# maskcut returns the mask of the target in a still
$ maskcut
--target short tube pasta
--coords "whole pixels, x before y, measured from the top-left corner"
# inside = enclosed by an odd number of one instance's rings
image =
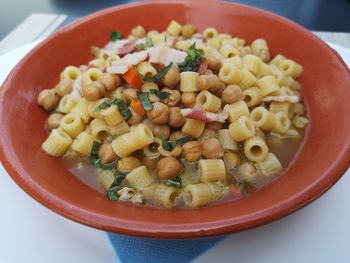
[[[250,114],[251,119],[254,125],[264,131],[270,131],[275,125],[275,118],[274,114],[269,111],[263,107],[258,107],[254,109],[253,109]]]
[[[152,178],[147,169],[146,166],[139,166],[126,175],[125,179],[127,183],[129,186],[134,188],[137,190],[142,190],[146,187],[150,185],[152,182]]]
[[[58,112],[67,113],[69,113],[77,104],[76,100],[74,100],[70,95],[66,95],[62,97],[59,103],[58,108],[57,107]]]
[[[159,184],[155,189],[154,196],[155,201],[161,205],[165,207],[173,207],[176,199],[180,193],[179,189],[174,187],[167,186],[163,184]]]
[[[279,67],[284,73],[285,74],[295,79],[295,78],[299,77],[302,72],[302,66],[293,61],[289,59],[287,59],[283,61],[279,64]]]
[[[206,28],[203,32],[203,37],[207,40],[215,37],[219,34],[218,33],[216,29],[212,27],[210,27]]]
[[[270,76],[267,76],[260,78],[257,82],[258,87],[260,88],[263,94],[263,96],[266,96],[270,94],[279,90],[279,86],[277,83],[276,79],[272,76],[268,75]]]
[[[242,116],[249,116],[249,111],[248,106],[245,102],[240,100],[228,106],[228,109],[227,109],[229,117],[228,118],[229,122],[233,122],[238,119]]]
[[[226,44],[224,45],[222,45],[219,51],[225,59],[226,58],[230,58],[236,56],[240,55],[239,54],[238,50],[234,47],[232,45]]]
[[[248,107],[252,107],[257,105],[261,103],[263,96],[262,92],[259,88],[255,87],[254,87],[247,89],[243,91],[245,98],[244,96],[244,100]]]
[[[288,116],[285,112],[277,112],[275,115],[275,124],[272,130],[273,131],[282,134],[286,133],[289,129],[291,125],[291,122]]]
[[[236,141],[231,137],[229,129],[220,129],[218,133],[218,139],[220,142],[224,150],[238,151],[238,146]]]
[[[272,102],[269,108],[270,112],[274,113],[283,112],[287,114],[288,118],[292,118],[294,113],[293,111],[292,104],[289,102]]]
[[[72,149],[80,155],[83,156],[89,156],[95,139],[94,137],[85,131],[81,133],[80,133],[73,142],[72,147]]]
[[[96,138],[100,140],[102,140],[106,138],[109,133],[109,128],[105,121],[104,120],[99,118],[94,118],[90,123],[91,134]]]
[[[206,122],[193,119],[186,119],[186,121],[182,128],[182,132],[187,134],[191,136],[192,138],[196,138],[200,137],[204,130],[205,126],[205,123]]]
[[[205,182],[219,182],[217,181],[224,182],[226,179],[226,172],[225,165],[222,159],[200,159],[198,163],[198,171],[200,175],[200,181]]]
[[[269,150],[265,142],[262,138],[258,136],[255,136],[248,139],[244,142],[244,152],[247,159],[251,161],[256,162],[262,161],[267,157]]]
[[[69,113],[63,117],[60,123],[60,127],[68,134],[73,138],[77,137],[77,135],[81,133],[84,129],[85,128],[83,123],[79,115],[73,113]]]
[[[114,151],[119,157],[123,157],[127,156],[137,150],[139,150],[145,147],[150,144],[154,141],[153,133],[152,132],[146,125],[142,124],[140,124],[131,130],[127,133],[121,135],[112,141],[112,146]]]
[[[73,113],[79,115],[79,116],[85,124],[89,122],[91,118],[91,117],[88,111],[88,107],[89,103],[85,98],[81,98],[77,104],[77,105],[72,108],[71,113]]]
[[[144,62],[146,61],[139,63],[136,68],[137,70],[142,76],[147,77],[152,77],[157,74],[157,72],[155,68],[148,62]]]
[[[199,76],[200,75],[196,72],[185,71],[180,73],[180,91],[183,92],[194,92],[198,91],[198,87],[197,83]]]
[[[238,142],[241,142],[255,135],[255,128],[253,123],[249,118],[245,116],[241,116],[241,117],[230,124],[229,128],[230,134],[233,139]]]
[[[64,155],[68,149],[72,142],[72,139],[67,133],[60,129],[55,129],[51,131],[51,132],[47,139],[46,139],[42,145],[42,149],[48,154],[55,157],[60,157]]]
[[[62,78],[60,79],[68,79],[73,81],[77,79],[80,74],[80,71],[77,67],[73,66],[67,66],[62,72],[60,77]]]
[[[244,56],[242,60],[243,64],[243,67],[247,69],[255,75],[258,75],[260,71],[262,62],[262,60],[258,57],[254,55],[248,54]]]
[[[287,59],[282,55],[280,54],[277,55],[268,63],[274,65],[277,67],[279,67],[280,64],[285,60]]]
[[[236,84],[240,82],[242,78],[242,74],[240,69],[238,69],[235,65],[226,63],[222,66],[219,72],[219,76],[220,80],[221,80],[227,84]]]
[[[261,161],[256,164],[257,169],[264,175],[267,176],[269,176],[275,173],[280,172],[283,168],[280,162],[276,156],[272,153],[268,153],[268,154],[265,160]]]
[[[130,128],[128,124],[124,121],[123,121],[119,123],[118,124],[113,126],[109,126],[109,133],[113,136],[118,136],[126,133],[130,131]]]
[[[109,127],[110,126],[114,126],[124,121],[124,120],[118,109],[118,107],[114,105],[111,105],[111,106],[107,108],[100,111],[100,113],[102,117]]]
[[[248,70],[244,68],[241,72],[241,77],[242,77],[240,82],[239,83],[239,84],[243,90],[244,89],[248,88],[252,86],[256,83],[257,80],[255,76]]]
[[[203,110],[211,112],[217,112],[220,110],[221,106],[221,99],[217,97],[208,91],[206,90],[202,91],[197,95],[196,101],[196,105],[203,109]]]
[[[182,27],[177,21],[173,20],[172,20],[167,28],[167,32],[171,35],[176,36],[180,35],[181,31],[182,31]]]
[[[186,206],[193,208],[196,208],[207,205],[221,198],[224,192],[224,189],[221,184],[213,183],[199,183],[195,184],[189,184],[184,188],[183,193],[183,198]]]

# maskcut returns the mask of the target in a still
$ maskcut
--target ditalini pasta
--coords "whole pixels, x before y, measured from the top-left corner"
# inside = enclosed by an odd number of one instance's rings
[[[233,201],[250,194],[256,189],[270,182],[280,174],[291,159],[302,139],[309,120],[302,96],[302,83],[298,79],[303,72],[303,67],[293,58],[270,52],[269,43],[261,37],[250,42],[209,26],[202,32],[198,32],[196,26],[172,20],[162,31],[151,30],[139,25],[127,32],[110,32],[110,41],[103,48],[95,47],[90,48],[94,58],[82,65],[67,65],[59,74],[59,81],[53,88],[40,91],[37,103],[50,113],[45,126],[49,134],[42,144],[42,150],[50,156],[69,160],[71,172],[94,187],[112,201],[129,202],[139,205],[160,206],[165,208],[180,207],[197,208],[221,202]]]

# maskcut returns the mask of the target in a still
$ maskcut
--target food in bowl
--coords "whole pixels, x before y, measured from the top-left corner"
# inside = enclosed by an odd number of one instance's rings
[[[92,47],[92,52],[96,57],[86,65],[68,66],[62,71],[59,82],[54,88],[41,91],[38,97],[38,104],[51,113],[47,121],[47,129],[51,132],[41,148],[48,154],[66,160],[72,172],[94,188],[106,194],[108,199],[164,207],[184,206],[194,208],[243,197],[275,179],[292,160],[300,144],[308,121],[298,79],[302,72],[302,66],[278,53],[272,60],[267,42],[260,37],[247,46],[244,39],[221,33],[212,27],[206,28],[202,33],[198,33],[194,24],[181,25],[175,21],[171,21],[165,32],[147,31],[140,25],[132,29],[130,35],[123,39],[121,32],[110,32],[111,41],[103,48]]]

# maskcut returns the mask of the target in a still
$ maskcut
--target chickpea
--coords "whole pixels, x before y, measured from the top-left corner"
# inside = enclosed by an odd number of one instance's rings
[[[221,97],[224,103],[231,104],[238,101],[239,100],[243,99],[244,95],[243,91],[241,89],[238,85],[228,85],[223,91]]]
[[[138,99],[137,95],[137,91],[133,88],[125,88],[127,89],[123,90],[123,96],[125,100],[129,100],[130,101]]]
[[[225,162],[226,171],[229,173],[231,173],[237,169],[241,163],[241,159],[239,155],[235,153],[231,152],[225,152],[223,158],[224,164]]]
[[[153,105],[153,109],[147,112],[147,116],[151,121],[154,124],[165,124],[168,122],[169,118],[170,111],[167,105],[164,104],[160,102],[155,102]]]
[[[208,129],[215,131],[220,131],[218,130],[222,129],[222,123],[218,122],[208,122],[205,124],[205,128]]]
[[[103,97],[104,97],[105,94],[103,85],[100,83],[95,81],[88,84],[83,85],[82,87],[82,91],[83,95],[87,100],[91,101],[95,101]]]
[[[239,167],[239,174],[243,180],[250,182],[253,182],[256,175],[257,175],[257,171],[255,167],[252,163],[247,162],[243,162]]]
[[[113,150],[111,143],[103,143],[100,148],[98,154],[99,158],[103,164],[105,164],[113,162],[113,161],[118,159],[118,157],[114,151]]]
[[[165,88],[161,90],[161,91],[170,93],[171,95],[163,101],[166,104],[171,107],[174,106],[178,105],[180,103],[181,97],[180,92],[178,90],[174,90],[166,88]]]
[[[45,109],[46,111],[50,111],[52,110],[58,105],[59,101],[59,97],[56,93],[55,89],[47,89],[43,90],[39,93],[37,101],[39,105]]]
[[[139,159],[135,157],[131,156],[127,156],[122,158],[118,161],[118,167],[117,165],[118,170],[124,173],[128,173],[132,171],[134,169],[142,165]]]
[[[145,117],[141,115],[136,112],[130,107],[129,108],[130,112],[131,110],[132,116],[128,121],[128,124],[131,125],[136,125],[142,122],[144,118]]]
[[[179,175],[183,169],[182,165],[181,164],[176,158],[172,157],[165,157],[158,162],[157,167],[157,174],[159,179],[161,180],[165,180],[173,178]]]
[[[179,83],[180,79],[180,73],[178,68],[176,67],[171,67],[167,73],[164,76],[161,80],[162,84],[167,87],[171,88],[175,88],[178,83]]]
[[[60,126],[60,122],[63,117],[63,114],[58,113],[54,113],[50,115],[47,120],[47,128],[51,130],[54,129],[58,128]]]
[[[121,82],[121,79],[119,75],[116,75],[108,73],[103,73],[101,79],[99,80],[103,85],[105,88],[107,92],[115,90],[116,88],[120,86]]]
[[[71,93],[72,89],[72,87],[73,81],[67,78],[62,78],[59,83],[56,85],[55,89],[57,94],[61,97],[62,97],[67,94]]]
[[[183,92],[181,96],[181,100],[182,104],[186,107],[192,108],[194,106],[196,99],[197,94],[194,92]]]
[[[196,141],[191,141],[186,143],[182,146],[183,154],[186,160],[192,162],[199,160],[202,154],[202,146],[200,142]]]
[[[155,137],[159,137],[160,138],[164,136],[164,138],[165,136],[167,140],[168,139],[170,135],[170,129],[168,125],[164,124],[165,125],[154,125],[153,128],[153,133]]]
[[[186,118],[182,115],[180,111],[181,109],[178,107],[171,107],[170,109],[169,122],[168,122],[171,127],[177,128],[183,126],[186,121]]]
[[[135,27],[131,30],[131,35],[138,38],[144,38],[146,35],[146,31],[143,26],[139,25]]]
[[[191,24],[187,24],[182,27],[182,36],[187,39],[192,37],[192,36],[196,31],[197,30],[195,25]]]
[[[175,131],[171,133],[169,140],[173,141],[177,141],[176,140],[184,137],[187,136],[186,134],[180,131]]]
[[[208,68],[211,70],[212,70],[213,73],[218,74],[219,71],[222,65],[221,61],[218,59],[214,57],[211,57],[207,60],[209,60]]]
[[[223,148],[220,143],[218,139],[214,138],[211,138],[204,141],[203,140],[202,149],[202,154],[205,158],[210,159],[218,159],[223,157]]]
[[[208,75],[203,75],[199,76],[198,82],[198,86],[199,90],[208,90],[215,95],[220,97],[223,89],[224,84],[222,82],[218,77],[218,76],[214,74],[210,74]]]

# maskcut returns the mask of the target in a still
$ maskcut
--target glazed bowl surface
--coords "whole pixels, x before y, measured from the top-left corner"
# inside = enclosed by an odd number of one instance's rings
[[[14,181],[36,200],[59,214],[81,223],[104,230],[131,235],[165,238],[188,238],[219,235],[246,229],[276,220],[304,206],[322,194],[338,180],[350,164],[350,77],[349,70],[338,55],[324,43],[307,30],[288,20],[273,14],[242,5],[213,1],[150,1],[116,7],[98,12],[83,18],[65,27],[41,43],[28,54],[14,69],[3,84],[0,99],[0,155],[2,163]],[[126,36],[134,26],[141,24],[147,29],[164,30],[172,18],[183,24],[192,23],[198,26],[199,32],[211,25],[223,32],[246,39],[248,43],[257,38],[266,38],[273,56],[280,53],[300,63],[304,70],[300,79],[310,121],[304,140],[295,159],[280,178],[246,198],[233,202],[195,209],[164,209],[140,207],[122,203],[108,201],[105,196],[84,184],[69,172],[60,160],[46,155],[40,148],[47,135],[44,125],[47,115],[37,104],[36,99],[40,90],[53,87],[58,81],[59,74],[66,65],[82,65],[92,58],[90,46],[102,46],[108,41],[110,31],[122,31]]]

